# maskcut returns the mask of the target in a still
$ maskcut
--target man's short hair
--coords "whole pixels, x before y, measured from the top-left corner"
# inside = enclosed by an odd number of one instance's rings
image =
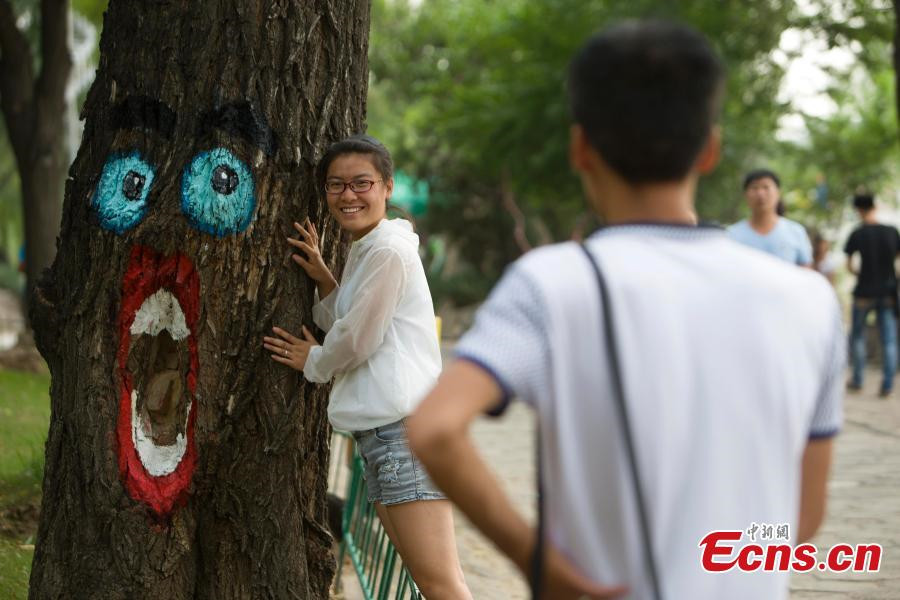
[[[780,188],[780,180],[776,173],[768,169],[755,169],[746,174],[743,181],[743,190],[746,191],[750,186],[750,185],[759,180],[767,178],[771,179],[775,183],[776,187]]]
[[[853,196],[853,204],[854,208],[861,210],[870,210],[874,208],[874,195],[865,193],[858,193]]]
[[[724,71],[721,63],[703,36],[685,25],[662,21],[627,21],[591,37],[574,57],[569,69],[569,94],[573,118],[584,130],[590,144],[619,176],[633,184],[681,180],[687,176],[704,146],[718,114]]]

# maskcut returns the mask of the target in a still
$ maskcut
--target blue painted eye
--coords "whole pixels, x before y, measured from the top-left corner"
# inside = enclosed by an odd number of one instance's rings
[[[252,174],[248,166],[227,149],[217,148],[212,150],[198,154],[184,172],[182,179],[182,210],[193,227],[209,234],[219,237],[243,231],[251,222],[255,205],[255,188]]]
[[[101,227],[121,234],[139,223],[147,211],[147,199],[155,174],[155,169],[135,152],[128,154],[114,154],[109,156],[103,168],[100,179],[92,199],[92,205],[97,212]]]

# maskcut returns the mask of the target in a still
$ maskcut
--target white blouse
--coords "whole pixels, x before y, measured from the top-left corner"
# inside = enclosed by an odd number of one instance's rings
[[[373,230],[352,244],[340,285],[313,306],[313,321],[327,333],[321,345],[312,348],[305,364],[304,377],[311,382],[324,383],[335,377],[327,414],[333,427],[347,431],[363,431],[394,422],[409,415],[434,384],[441,370],[441,359],[431,296],[418,250],[419,241],[408,220],[381,220]]]

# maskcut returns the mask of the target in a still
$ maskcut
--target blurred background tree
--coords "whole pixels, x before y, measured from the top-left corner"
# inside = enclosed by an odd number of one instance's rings
[[[739,184],[745,171],[762,165],[782,172],[791,215],[810,225],[832,226],[840,223],[847,195],[860,184],[878,188],[891,179],[896,151],[896,117],[893,113],[890,52],[893,33],[892,4],[877,0],[812,0],[802,3],[774,0],[745,3],[733,2],[621,0],[567,0],[486,2],[374,0],[373,11],[369,129],[394,151],[398,168],[429,186],[428,208],[418,225],[429,241],[432,289],[437,302],[470,303],[481,299],[506,265],[530,247],[585,234],[598,225],[586,210],[577,178],[571,172],[567,158],[569,116],[564,87],[569,58],[588,35],[610,22],[626,18],[659,17],[682,19],[707,35],[725,63],[729,75],[721,119],[725,149],[720,166],[700,183],[697,205],[700,218],[729,224],[746,214]],[[832,47],[848,47],[857,57],[850,68],[832,70],[833,82],[828,91],[838,109],[825,118],[804,115],[806,131],[800,139],[784,140],[779,134],[783,117],[799,110],[779,94],[787,65],[795,57],[778,48],[784,31],[793,28]],[[447,242],[444,247],[434,245],[435,236]],[[433,261],[434,255],[445,252],[446,260]]]
[[[788,194],[790,214],[820,229],[837,233],[856,219],[849,201],[855,191],[865,190],[877,193],[881,204],[894,204],[898,193],[898,136],[896,100],[895,31],[896,5],[888,0],[811,0],[804,15],[799,16],[795,24],[806,37],[805,44],[817,43],[824,51],[839,48],[852,55],[845,65],[826,68],[830,82],[825,92],[833,107],[827,116],[802,114],[806,138],[781,145],[778,158],[792,187]]]
[[[80,138],[81,131],[77,110],[93,78],[98,54],[97,42],[106,0],[75,0],[70,7],[68,0],[0,0],[0,103],[4,117],[0,133],[0,286],[22,292],[27,276],[32,283],[53,258],[66,172]],[[31,248],[32,262],[25,264],[25,247]]]

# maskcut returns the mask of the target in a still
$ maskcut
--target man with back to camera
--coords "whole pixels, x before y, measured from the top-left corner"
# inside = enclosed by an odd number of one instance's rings
[[[750,217],[728,227],[728,234],[736,241],[763,251],[800,266],[810,266],[812,262],[812,250],[809,238],[803,226],[796,222],[782,216],[778,209],[781,204],[780,191],[780,180],[774,172],[766,169],[760,169],[749,172],[745,177],[743,184],[744,194],[751,213]]]
[[[873,309],[876,314],[882,353],[882,380],[879,393],[880,397],[890,397],[897,364],[897,280],[894,262],[900,250],[900,235],[895,227],[878,223],[873,194],[857,194],[852,201],[862,223],[849,236],[844,249],[847,259],[847,269],[859,278],[853,291],[852,322],[850,341],[852,361],[852,375],[848,387],[851,391],[858,391],[862,388],[866,357],[865,333],[867,316]],[[857,269],[852,256],[859,253],[861,266]]]
[[[653,597],[647,557],[655,558],[662,598],[740,599],[787,598],[788,573],[704,572],[699,544],[713,530],[745,530],[754,523],[788,523],[792,545],[813,535],[823,516],[833,436],[840,427],[845,342],[837,301],[827,282],[816,273],[801,271],[731,241],[722,229],[694,225],[693,201],[698,176],[713,169],[720,148],[716,120],[724,80],[721,65],[703,37],[685,26],[656,21],[623,23],[589,39],[569,66],[569,89],[573,118],[569,156],[592,207],[608,225],[586,240],[586,251],[573,242],[541,247],[512,264],[479,312],[474,327],[458,342],[456,358],[408,422],[410,443],[435,481],[485,535],[526,574],[536,546],[536,534],[513,506],[472,443],[468,430],[481,413],[501,414],[513,397],[534,408],[540,432],[545,532],[541,566],[543,599]],[[650,543],[645,546],[623,433],[616,415],[606,334],[614,322],[627,411]],[[605,277],[611,303],[604,308],[592,264],[595,259]],[[612,310],[613,323],[605,323],[603,308]]]

